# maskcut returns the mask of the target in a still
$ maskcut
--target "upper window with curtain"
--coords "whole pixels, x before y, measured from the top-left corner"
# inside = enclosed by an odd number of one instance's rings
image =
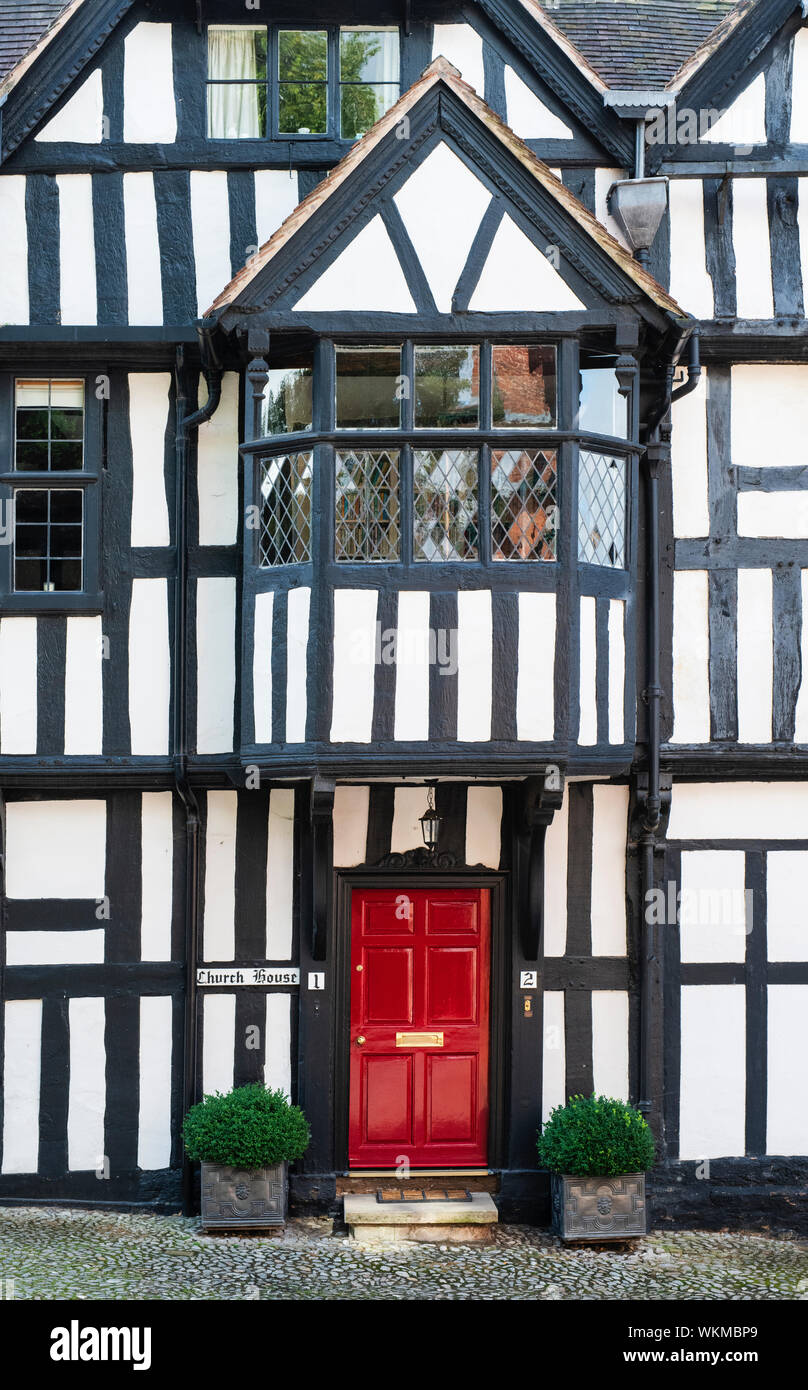
[[[265,26],[208,26],[208,75],[207,132],[209,138],[230,139],[266,137],[267,131],[267,30]]]
[[[399,33],[398,28],[330,27],[293,29],[287,26],[215,25],[208,26],[207,134],[210,139],[239,139],[276,138],[354,140],[366,132],[398,98],[400,89]]]

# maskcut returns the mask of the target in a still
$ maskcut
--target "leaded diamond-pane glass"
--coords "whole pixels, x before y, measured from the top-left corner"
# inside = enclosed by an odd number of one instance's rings
[[[263,460],[261,467],[260,495],[261,499],[259,546],[259,563],[262,568],[304,562],[311,560],[311,509],[312,453],[290,453]]]
[[[399,479],[399,451],[346,450],[336,452],[335,505],[335,553],[337,561],[397,561],[400,550]]]
[[[512,449],[491,451],[491,500],[492,556],[494,560],[555,560],[558,524],[557,487],[557,455],[555,450],[537,450]]]
[[[578,512],[579,558],[582,562],[618,568],[625,567],[626,498],[625,459],[581,450],[579,465],[579,503]]]
[[[479,551],[478,512],[478,481],[479,453],[474,449],[456,450],[414,450],[414,560],[419,561],[448,561],[477,560]]]

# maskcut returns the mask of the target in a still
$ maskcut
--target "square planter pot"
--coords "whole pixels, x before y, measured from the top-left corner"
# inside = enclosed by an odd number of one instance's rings
[[[203,1228],[210,1230],[224,1230],[257,1229],[283,1226],[286,1220],[287,1206],[287,1167],[285,1163],[252,1171],[215,1164],[201,1163],[201,1219]]]
[[[569,1241],[589,1241],[622,1240],[643,1236],[647,1233],[645,1172],[608,1177],[581,1177],[552,1174],[552,1200],[553,1230],[563,1239]]]

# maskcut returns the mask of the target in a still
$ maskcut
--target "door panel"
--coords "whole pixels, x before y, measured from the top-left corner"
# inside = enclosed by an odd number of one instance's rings
[[[354,891],[352,907],[350,1116],[349,1159],[352,1167],[396,1167],[405,1156],[412,1167],[484,1165],[487,1158],[490,942],[490,890],[371,889]]]

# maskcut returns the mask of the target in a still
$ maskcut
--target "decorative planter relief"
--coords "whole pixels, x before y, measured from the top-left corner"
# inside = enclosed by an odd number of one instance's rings
[[[287,1207],[287,1165],[283,1163],[252,1172],[239,1168],[203,1162],[201,1166],[201,1218],[203,1227],[210,1230],[225,1229],[263,1228],[281,1226],[285,1223]]]
[[[640,1172],[611,1177],[580,1177],[552,1174],[552,1189],[553,1230],[565,1240],[584,1241],[622,1240],[646,1235],[647,1229],[645,1173]]]

